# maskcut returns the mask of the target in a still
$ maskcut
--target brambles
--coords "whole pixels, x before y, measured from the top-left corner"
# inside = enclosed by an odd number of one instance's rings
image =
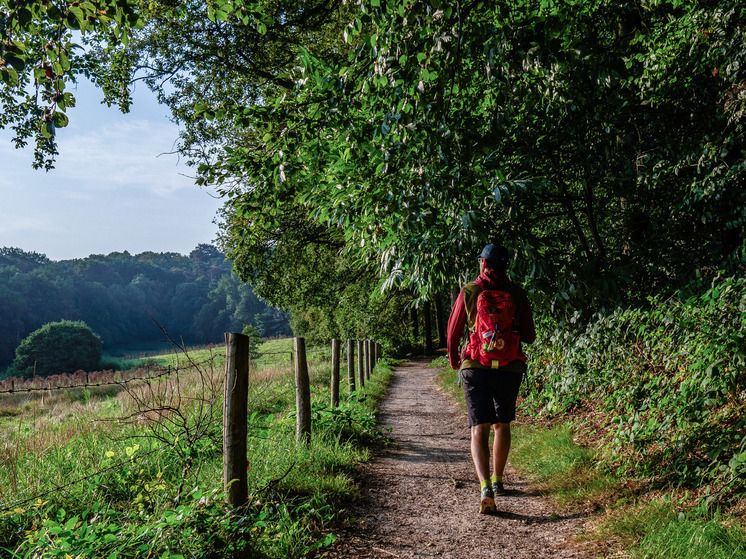
[[[532,382],[527,383],[527,402],[538,414],[582,416],[582,410],[594,410],[593,423],[578,419],[581,431],[597,430],[595,437],[603,439],[608,461],[628,472],[665,483],[702,487],[708,501],[728,502],[746,487],[746,451],[742,448],[746,435],[746,394],[744,383],[746,320],[746,280],[734,277],[717,277],[706,291],[698,294],[681,292],[674,298],[653,297],[646,308],[619,309],[606,314],[599,313],[581,330],[558,329],[544,345],[533,349]]]

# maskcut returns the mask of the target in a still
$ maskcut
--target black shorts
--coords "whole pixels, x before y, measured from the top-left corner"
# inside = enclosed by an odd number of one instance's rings
[[[515,420],[516,402],[520,386],[523,376],[523,372],[472,368],[461,370],[463,387],[468,415],[469,426],[471,427],[481,424],[508,423]]]

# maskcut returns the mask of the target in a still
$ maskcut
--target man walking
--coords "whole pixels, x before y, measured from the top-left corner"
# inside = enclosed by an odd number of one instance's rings
[[[521,343],[533,343],[536,337],[532,311],[524,290],[511,282],[505,274],[509,257],[507,249],[501,245],[487,244],[479,256],[479,278],[465,285],[458,297],[449,319],[447,347],[451,367],[460,370],[471,432],[471,454],[481,486],[480,514],[496,513],[494,497],[506,494],[502,479],[511,443],[510,424],[515,418],[516,401],[522,378],[526,370],[526,358],[521,348]],[[465,325],[469,326],[469,337],[463,351],[459,353],[459,345]],[[489,435],[494,425],[494,434],[492,475],[490,476],[490,460]]]

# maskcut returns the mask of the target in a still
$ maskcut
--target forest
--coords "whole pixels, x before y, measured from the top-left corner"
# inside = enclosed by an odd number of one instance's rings
[[[0,250],[0,371],[6,369],[13,359],[16,347],[26,336],[46,323],[63,320],[82,320],[104,341],[104,352],[111,354],[147,349],[164,351],[168,346],[167,336],[180,343],[192,345],[222,344],[224,331],[240,331],[247,325],[255,326],[266,337],[281,336],[290,334],[288,314],[268,305],[253,293],[251,286],[240,281],[223,255],[214,246],[204,244],[197,247],[187,256],[174,253],[113,253],[72,260],[52,261],[40,254],[7,247]]]
[[[197,184],[224,198],[217,249],[230,260],[233,272],[208,289],[199,309],[171,302],[163,326],[198,337],[228,321],[221,281],[227,291],[246,281],[267,304],[291,312],[293,333],[324,344],[333,338],[379,339],[389,356],[421,349],[412,317],[442,316],[453,293],[476,275],[478,253],[487,242],[500,242],[511,252],[510,278],[525,286],[536,314],[539,338],[529,357],[530,376],[521,389],[526,413],[535,421],[568,425],[578,443],[593,451],[594,472],[614,477],[616,491],[605,503],[643,530],[645,499],[665,496],[673,517],[721,524],[716,511],[740,512],[739,549],[743,550],[743,492],[746,487],[746,105],[746,8],[740,0],[517,0],[510,2],[423,0],[257,0],[165,1],[115,0],[51,3],[0,0],[1,57],[0,126],[14,129],[16,146],[33,150],[37,169],[53,168],[75,96],[70,86],[83,75],[100,87],[104,101],[127,112],[133,83],[150,87],[181,127],[177,150],[197,172]],[[32,262],[12,268],[31,298],[35,278],[73,294],[75,287],[41,273],[54,263]],[[134,273],[122,285],[92,278],[90,287],[118,295],[129,288],[147,301],[148,287],[159,282]],[[202,317],[199,333],[178,310]],[[157,267],[169,276],[172,264]]]

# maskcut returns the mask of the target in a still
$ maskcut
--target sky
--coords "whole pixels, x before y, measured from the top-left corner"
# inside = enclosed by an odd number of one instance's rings
[[[178,136],[178,127],[168,120],[167,107],[158,105],[154,95],[141,83],[133,93],[134,102],[128,115],[102,104],[103,94],[88,82],[67,88],[76,96],[77,106],[68,110],[70,125],[57,131],[59,153],[54,169],[48,172],[33,169],[33,144],[17,151],[11,142],[12,134],[7,130],[0,130],[0,247],[16,247],[28,252],[42,253],[54,261],[127,251],[134,255],[146,251],[188,254],[200,243],[212,243],[217,235],[216,212],[222,204],[213,191],[194,184],[194,170],[176,155],[171,154]]]

